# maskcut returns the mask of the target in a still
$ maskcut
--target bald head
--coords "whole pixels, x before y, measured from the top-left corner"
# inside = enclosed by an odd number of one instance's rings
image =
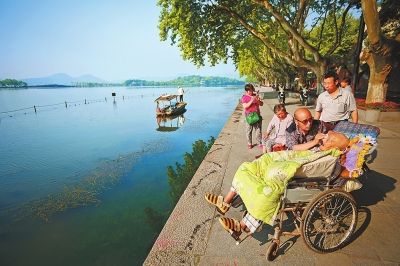
[[[294,113],[294,118],[298,120],[299,121],[303,121],[310,118],[311,116],[312,118],[312,115],[310,111],[309,110],[309,109],[302,107],[304,108],[298,108]]]
[[[345,150],[349,144],[349,140],[344,134],[337,132],[333,131],[329,131],[326,135],[326,139],[325,137],[322,142],[323,143],[320,147],[320,150],[326,150],[334,148],[336,148],[340,150]]]

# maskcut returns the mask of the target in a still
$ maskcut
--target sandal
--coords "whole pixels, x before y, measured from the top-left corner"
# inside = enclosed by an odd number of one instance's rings
[[[219,221],[220,223],[226,231],[231,232],[231,231],[239,233],[241,230],[240,222],[236,220],[231,218],[221,217],[220,216]]]
[[[205,196],[206,201],[215,206],[216,206],[218,212],[222,214],[223,215],[228,211],[231,205],[223,201],[223,196],[219,195],[219,196],[209,193],[206,193]]]

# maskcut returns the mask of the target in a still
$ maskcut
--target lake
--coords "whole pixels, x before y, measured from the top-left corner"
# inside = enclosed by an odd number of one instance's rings
[[[12,90],[0,90],[0,265],[135,265],[142,264],[175,203],[170,194],[171,188],[168,182],[167,167],[184,163],[184,153],[191,153],[193,143],[197,140],[209,140],[211,135],[216,138],[236,106],[243,88],[223,88],[205,87],[187,88],[184,100],[188,103],[185,114],[172,120],[156,120],[154,98],[164,93],[176,93],[176,88],[108,88],[59,88],[55,89],[35,88]],[[116,98],[111,97],[112,92],[116,92]],[[14,112],[6,111],[24,109]]]

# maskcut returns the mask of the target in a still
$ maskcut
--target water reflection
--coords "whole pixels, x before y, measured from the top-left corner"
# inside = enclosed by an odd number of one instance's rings
[[[168,182],[170,186],[170,196],[172,200],[174,205],[176,204],[200,165],[202,161],[215,141],[215,138],[211,136],[207,142],[200,140],[195,141],[192,145],[192,153],[185,153],[183,157],[184,157],[184,163],[182,164],[175,162],[175,170],[172,165],[167,167]]]
[[[200,165],[206,155],[213,144],[215,140],[215,138],[211,136],[207,142],[200,140],[195,141],[192,145],[192,153],[186,153],[183,155],[184,159],[184,163],[182,165],[176,161],[175,166],[175,170],[172,165],[167,167],[168,182],[170,187],[170,197],[174,207],[178,201]],[[162,213],[150,207],[144,207],[144,213],[146,217],[146,223],[150,226],[152,230],[155,234],[157,236],[162,229],[165,223],[169,216],[170,212]]]
[[[157,115],[156,120],[158,127],[156,130],[162,132],[168,132],[175,131],[181,127],[184,124],[185,120],[184,114],[187,110],[185,109],[182,114],[178,115],[166,116],[158,116]]]

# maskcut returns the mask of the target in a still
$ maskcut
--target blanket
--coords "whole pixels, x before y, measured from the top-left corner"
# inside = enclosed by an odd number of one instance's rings
[[[306,163],[311,162],[328,155],[338,156],[342,153],[334,148],[330,150],[318,152],[308,151],[283,151],[268,153],[258,159],[251,162],[245,162],[239,167],[234,177],[232,185],[233,185],[242,199],[248,211],[253,217],[266,223],[272,225],[279,210],[280,204],[280,197],[283,194],[287,184],[294,175],[298,168]]]

